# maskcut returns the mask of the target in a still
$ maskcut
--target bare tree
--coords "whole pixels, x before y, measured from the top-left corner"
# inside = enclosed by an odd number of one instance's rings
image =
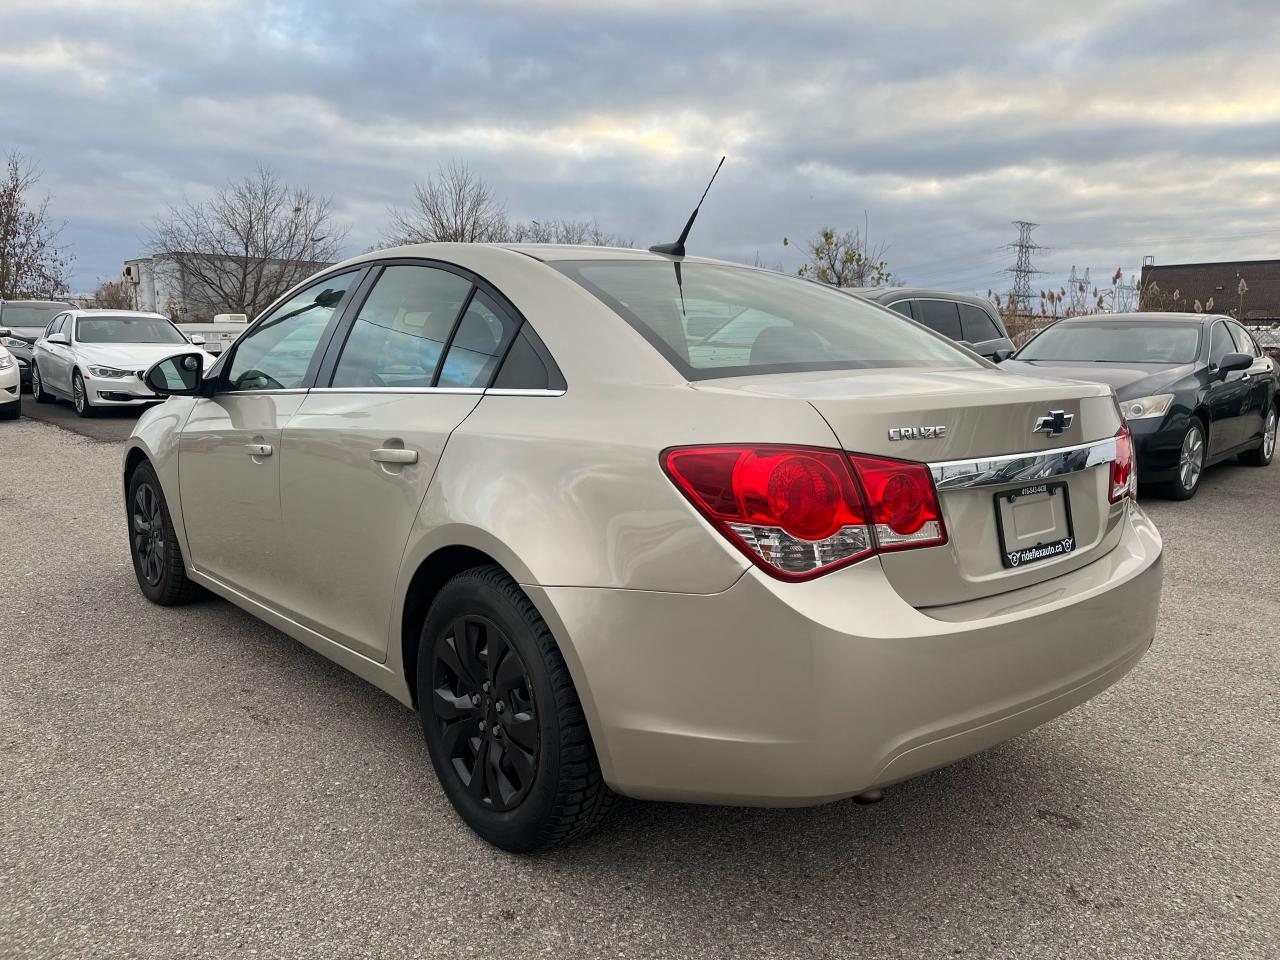
[[[94,305],[99,308],[123,310],[137,310],[137,304],[136,289],[134,285],[118,280],[105,280],[100,282],[93,292]]]
[[[4,178],[0,183],[0,299],[51,297],[65,293],[68,288],[68,273],[73,259],[59,241],[64,224],[53,224],[48,215],[48,195],[35,204],[28,199],[27,193],[40,179],[41,173],[37,167],[19,153],[7,153]]]
[[[206,201],[183,200],[154,221],[149,247],[153,255],[175,262],[187,299],[217,310],[255,315],[292,286],[321,267],[337,259],[348,232],[334,223],[331,199],[316,194],[307,187],[286,184],[267,166],[259,166],[255,174],[227,184]]]
[[[884,243],[870,249],[863,233],[857,230],[837,231],[827,226],[801,247],[807,261],[797,270],[798,275],[839,287],[858,287],[877,286],[892,282],[893,278],[885,259],[887,247]],[[789,238],[783,237],[784,246],[790,244]]]
[[[505,239],[508,229],[505,207],[485,181],[462,161],[452,160],[424,183],[415,184],[415,199],[411,208],[390,208],[391,223],[383,234],[382,241],[387,245],[433,242],[496,242]]]
[[[631,245],[630,241],[615,234],[607,233],[595,219],[583,220],[550,218],[510,223],[503,238],[509,242],[526,243],[545,243],[625,247]]]

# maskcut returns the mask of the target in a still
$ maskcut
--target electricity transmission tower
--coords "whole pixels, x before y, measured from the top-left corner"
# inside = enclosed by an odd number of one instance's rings
[[[1087,297],[1090,286],[1090,268],[1086,267],[1083,276],[1078,275],[1076,266],[1072,265],[1071,272],[1067,286],[1069,294],[1069,301],[1068,316],[1079,315],[1084,312]]]
[[[1135,302],[1136,280],[1131,273],[1128,283],[1121,282],[1116,285],[1115,304],[1116,312],[1133,312],[1137,306]]]
[[[1031,315],[1031,277],[1044,271],[1035,270],[1031,263],[1031,254],[1043,248],[1031,241],[1031,232],[1038,224],[1022,221],[1012,221],[1019,231],[1018,241],[1006,246],[1017,253],[1014,266],[1006,271],[1012,278],[1012,287],[1009,297],[1014,314],[1020,316]]]

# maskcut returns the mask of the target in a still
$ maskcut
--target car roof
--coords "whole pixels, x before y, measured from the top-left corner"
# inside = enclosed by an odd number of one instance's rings
[[[939,289],[903,286],[881,286],[879,287],[856,287],[844,288],[846,292],[880,303],[905,299],[944,299],[984,306],[992,306],[991,302],[982,296]]]
[[[106,308],[77,308],[65,312],[77,317],[117,317],[162,319],[169,320],[166,316],[159,313],[143,311],[117,310]]]
[[[1104,323],[1114,321],[1153,321],[1203,324],[1207,321],[1222,319],[1229,320],[1234,319],[1224,315],[1177,312],[1132,312],[1128,313],[1102,314],[1092,314],[1058,318],[1057,323],[1097,322]]]
[[[614,260],[721,264],[747,269],[758,269],[748,265],[709,258],[690,256],[680,258],[636,248],[586,245],[516,243],[489,244],[483,243],[430,242],[369,251],[335,265],[327,271],[368,262],[400,258],[436,259],[464,266],[471,266],[483,262],[492,262],[495,254],[499,256],[518,254],[526,258],[545,263],[564,261],[599,260],[603,261]]]
[[[68,307],[73,306],[69,301],[59,300],[23,299],[0,299],[0,304],[16,306],[57,307]]]

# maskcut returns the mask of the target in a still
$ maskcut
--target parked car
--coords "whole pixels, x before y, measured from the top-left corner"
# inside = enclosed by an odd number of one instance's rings
[[[23,388],[30,386],[30,368],[33,346],[55,315],[74,306],[66,301],[12,300],[0,302],[0,345],[8,349],[16,359]]]
[[[1188,499],[1197,492],[1205,467],[1233,456],[1255,466],[1268,466],[1274,455],[1277,432],[1278,363],[1265,355],[1251,334],[1230,317],[1187,313],[1141,313],[1075,317],[1058,321],[1022,347],[1002,368],[1010,371],[1101,382],[1114,387],[1131,430],[1136,449],[1138,477],[1174,499]]]
[[[366,254],[326,270],[270,307],[210,369],[194,351],[158,363],[145,378],[169,402],[140,416],[122,461],[133,565],[141,591],[156,604],[180,603],[201,586],[227,598],[418,709],[434,769],[458,814],[485,839],[508,850],[534,850],[583,833],[607,811],[614,792],[648,799],[787,806],[878,795],[879,789],[1015,736],[1088,699],[1132,669],[1153,640],[1161,582],[1161,537],[1133,498],[1131,440],[1110,388],[1007,373],[897,314],[804,279],[701,259],[597,248],[432,244]],[[686,311],[734,317],[720,342],[689,338]]]
[[[164,315],[150,313],[109,310],[71,310],[57,314],[34,347],[31,380],[34,401],[47,404],[59,398],[71,400],[80,416],[89,417],[102,408],[145,405],[162,399],[142,382],[142,374],[153,364],[174,354],[190,352],[192,344]],[[213,358],[199,350],[199,355],[211,362]]]
[[[1014,353],[1014,346],[997,311],[990,302],[980,297],[930,289],[895,287],[850,288],[853,294],[887,307],[919,322],[954,341],[960,342],[991,361],[1000,362]]]
[[[16,359],[6,347],[0,345],[0,419],[17,419],[21,413],[21,391],[19,367]]]

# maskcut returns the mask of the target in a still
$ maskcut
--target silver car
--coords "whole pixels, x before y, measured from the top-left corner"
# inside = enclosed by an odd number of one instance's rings
[[[890,310],[797,278],[695,258],[599,248],[433,244],[370,253],[324,271],[268,310],[209,370],[197,352],[158,363],[146,381],[171,399],[141,416],[122,463],[133,564],[144,595],[172,605],[207,587],[417,709],[441,785],[464,821],[506,850],[533,850],[575,837],[601,819],[615,795],[711,803],[793,805],[878,796],[881,788],[1018,735],[1092,697],[1131,670],[1153,641],[1161,583],[1161,538],[1136,501],[1131,439],[1110,388],[1009,374]]]

